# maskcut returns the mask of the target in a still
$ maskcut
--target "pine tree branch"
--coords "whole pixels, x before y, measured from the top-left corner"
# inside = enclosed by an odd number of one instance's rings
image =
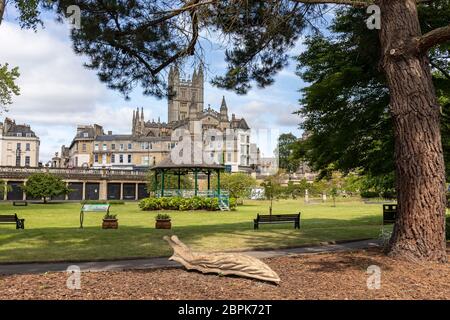
[[[418,47],[421,52],[425,52],[427,51],[434,46],[440,44],[450,41],[450,25],[447,26],[435,29],[423,35],[419,38],[418,39]]]

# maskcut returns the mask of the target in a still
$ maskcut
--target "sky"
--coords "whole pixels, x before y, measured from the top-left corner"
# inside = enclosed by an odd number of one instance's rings
[[[51,17],[44,18],[44,27],[37,30],[22,30],[15,19],[13,13],[7,11],[0,29],[0,64],[7,62],[11,66],[18,66],[21,75],[17,82],[21,91],[20,96],[14,97],[12,105],[8,106],[9,111],[0,115],[2,122],[5,117],[13,118],[18,123],[25,123],[30,125],[40,139],[40,161],[45,164],[61,149],[61,145],[70,145],[78,124],[91,124],[96,123],[103,126],[104,130],[119,134],[127,134],[131,132],[132,110],[143,107],[146,120],[159,119],[167,122],[167,100],[142,95],[140,87],[135,89],[127,102],[119,93],[109,89],[98,79],[95,70],[89,70],[82,65],[86,58],[75,54],[71,46],[69,25],[55,22]],[[224,50],[212,40],[203,44],[205,63],[207,67],[205,89],[205,108],[209,105],[218,111],[223,96],[225,96],[230,114],[235,113],[237,118],[244,117],[251,128],[258,130],[272,130],[272,134],[291,132],[297,136],[301,134],[299,127],[300,117],[291,113],[299,109],[298,100],[300,96],[299,89],[305,85],[295,73],[295,61],[291,60],[288,66],[277,75],[274,84],[264,89],[253,88],[245,95],[237,95],[232,92],[213,87],[208,81],[214,76],[225,71]],[[260,145],[263,156],[272,156],[273,145]],[[304,49],[300,40],[296,47],[290,53],[291,57],[297,55]]]

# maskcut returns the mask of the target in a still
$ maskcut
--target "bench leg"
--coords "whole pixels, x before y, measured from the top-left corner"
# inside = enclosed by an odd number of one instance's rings
[[[254,222],[254,230],[257,230],[259,227],[257,222]]]

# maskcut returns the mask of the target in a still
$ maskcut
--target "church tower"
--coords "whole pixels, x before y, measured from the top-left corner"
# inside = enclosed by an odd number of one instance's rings
[[[177,67],[171,67],[169,72],[168,83],[169,94],[168,101],[168,120],[169,122],[182,120],[190,118],[198,113],[203,111],[204,105],[204,75],[203,68],[201,65],[198,70],[194,70],[191,79],[181,79],[179,71]],[[195,108],[191,108],[191,103],[194,103]]]
[[[227,106],[224,95],[223,97],[220,109],[220,121],[224,122],[228,122],[228,110]]]

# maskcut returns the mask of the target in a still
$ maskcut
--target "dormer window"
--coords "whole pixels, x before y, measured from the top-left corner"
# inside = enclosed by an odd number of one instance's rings
[[[20,132],[18,133],[16,133],[17,138],[18,137],[22,137],[22,133]]]
[[[84,138],[88,138],[88,133],[86,132],[84,132],[83,135]]]

